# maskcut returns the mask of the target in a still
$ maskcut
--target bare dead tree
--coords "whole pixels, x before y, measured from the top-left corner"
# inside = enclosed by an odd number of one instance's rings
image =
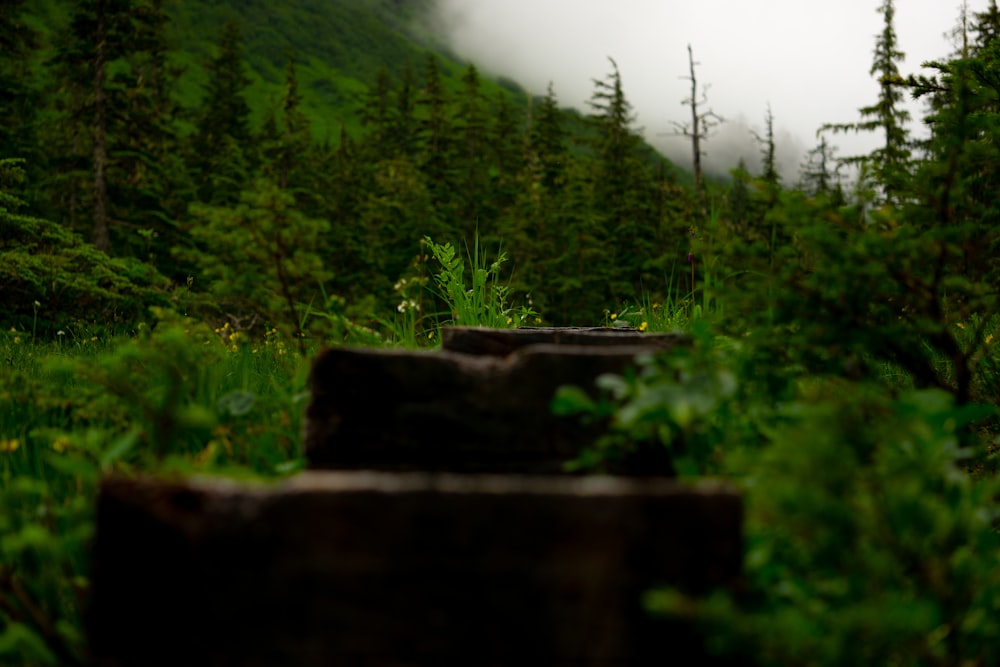
[[[680,77],[691,82],[691,92],[690,97],[684,99],[681,104],[691,106],[691,120],[685,123],[677,122],[671,122],[677,131],[672,136],[683,136],[691,139],[695,185],[696,192],[700,194],[704,191],[704,183],[701,159],[704,154],[703,145],[710,135],[712,129],[726,120],[710,109],[703,110],[707,103],[707,94],[708,86],[704,86],[699,97],[696,73],[696,65],[701,64],[694,61],[692,48],[690,43],[687,48],[689,56],[689,75]]]

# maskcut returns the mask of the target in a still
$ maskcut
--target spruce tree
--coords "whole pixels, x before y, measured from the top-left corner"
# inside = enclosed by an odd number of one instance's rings
[[[526,132],[522,131],[521,119],[506,92],[501,91],[496,94],[492,116],[487,128],[488,178],[488,190],[491,194],[493,216],[509,208],[517,197],[519,187],[518,178],[524,166],[526,155]]]
[[[48,183],[51,200],[63,208],[57,214],[82,231],[87,226],[94,245],[104,252],[112,252],[112,227],[123,232],[127,238],[136,221],[123,218],[122,212],[129,209],[124,199],[141,186],[131,180],[142,170],[135,161],[137,152],[149,149],[150,144],[163,144],[171,131],[166,121],[158,122],[157,115],[169,90],[151,91],[166,80],[147,68],[158,59],[163,63],[165,50],[159,41],[165,20],[156,0],[76,0],[73,5],[69,27],[59,40],[52,66],[61,99],[47,134],[54,157],[52,175]],[[119,239],[115,241],[115,252],[129,252]],[[153,166],[157,159],[146,156],[144,165]]]
[[[0,119],[0,159],[17,158],[28,160],[25,168],[28,174],[36,174],[41,167],[41,153],[37,131],[38,112],[41,106],[42,94],[35,83],[37,79],[30,65],[33,55],[39,47],[38,34],[20,19],[26,0],[0,0]]]
[[[843,196],[840,171],[841,167],[835,156],[836,152],[835,148],[828,143],[825,136],[821,134],[819,143],[807,153],[806,161],[801,165],[800,187],[803,191],[812,196],[829,196],[839,203],[843,203]]]
[[[411,65],[408,61],[404,66],[400,75],[399,82],[395,90],[393,105],[390,114],[390,130],[387,149],[396,155],[400,154],[413,157],[417,150],[417,139],[418,131],[416,117],[417,92],[415,81],[415,74]]]
[[[169,63],[167,36],[169,20],[162,6],[162,0],[143,0],[133,12],[125,56],[128,66],[115,76],[111,99],[114,111],[110,141],[109,191],[112,216],[122,223],[113,229],[112,241],[118,251],[160,265],[171,247],[182,240],[177,222],[183,215],[195,189],[182,158],[181,143],[176,131],[176,123],[181,111],[173,92],[180,71]]]
[[[250,143],[250,109],[245,97],[245,92],[250,83],[243,60],[241,28],[237,21],[231,19],[223,26],[217,46],[217,53],[207,66],[208,78],[207,91],[191,146],[192,164],[199,186],[198,196],[201,201],[218,204],[236,203],[239,199],[239,192],[246,183],[245,164],[253,164],[253,156],[246,155],[246,148]]]
[[[609,58],[613,70],[604,80],[594,79],[594,91],[588,103],[591,108],[590,120],[593,127],[592,147],[594,152],[592,183],[594,209],[601,217],[602,222],[591,238],[605,247],[606,257],[604,283],[606,287],[605,298],[612,302],[635,297],[643,261],[653,252],[648,244],[649,218],[642,209],[649,182],[644,155],[639,154],[643,142],[632,126],[635,118],[631,105],[626,98],[619,70],[614,60]]]
[[[530,131],[530,153],[537,162],[542,174],[542,182],[548,191],[555,192],[561,188],[565,181],[566,163],[569,158],[566,144],[568,133],[563,124],[563,118],[552,83],[548,87],[546,96],[541,99],[533,115]]]
[[[483,224],[492,224],[494,215],[486,212],[484,204],[489,197],[487,179],[488,141],[487,108],[483,98],[478,70],[471,64],[466,67],[461,79],[461,90],[454,104],[455,111],[452,123],[455,140],[455,151],[452,164],[459,189],[458,197],[462,202],[458,212],[463,237],[470,238]]]
[[[375,83],[368,90],[359,112],[362,123],[367,133],[366,140],[380,153],[379,157],[390,151],[389,143],[392,135],[392,83],[389,71],[382,66],[376,73]]]
[[[972,31],[976,34],[975,45],[977,50],[983,49],[1000,36],[1000,9],[997,4],[996,0],[990,0],[988,5],[985,11],[976,13],[974,24]]]
[[[882,146],[868,155],[845,158],[845,162],[855,164],[867,162],[873,176],[882,189],[884,200],[889,203],[900,203],[904,191],[911,164],[911,147],[907,125],[911,115],[903,106],[904,96],[902,91],[904,83],[897,64],[904,59],[905,54],[899,50],[894,24],[895,13],[894,0],[884,0],[878,9],[883,17],[883,28],[877,39],[870,73],[879,83],[879,98],[874,104],[858,109],[862,120],[852,123],[828,124],[821,128],[839,132],[881,132],[883,140]]]
[[[271,173],[279,188],[300,190],[307,186],[308,174],[307,162],[311,148],[311,139],[309,121],[301,109],[303,98],[299,89],[296,62],[293,54],[289,54],[286,66],[282,96],[279,102],[280,125],[277,129],[277,139],[264,147],[265,157],[264,171]]]
[[[774,119],[772,110],[769,103],[765,117],[765,129],[763,135],[754,134],[755,138],[760,145],[761,157],[761,178],[764,182],[776,187],[780,180],[776,164],[776,144],[774,130]]]
[[[420,160],[420,167],[435,201],[436,215],[444,219],[450,219],[455,193],[452,172],[453,129],[448,96],[441,76],[439,60],[431,53],[426,60],[423,85],[416,102]]]

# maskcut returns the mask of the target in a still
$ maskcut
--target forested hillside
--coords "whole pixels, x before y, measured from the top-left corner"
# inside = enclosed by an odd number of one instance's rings
[[[300,308],[346,304],[353,315],[390,310],[403,298],[393,286],[426,282],[424,237],[465,247],[477,233],[491,253],[504,244],[514,295],[532,300],[551,322],[592,321],[609,305],[638,300],[643,289],[661,292],[674,280],[681,291],[694,199],[674,181],[676,171],[639,138],[613,62],[597,78],[590,118],[560,110],[556,90],[531,101],[511,83],[501,86],[433,48],[435,41],[422,22],[422,3],[372,0],[309,1],[285,4],[133,0],[50,1],[6,3],[3,31],[8,42],[2,64],[7,118],[0,155],[18,159],[27,179],[12,191],[23,203],[6,249],[20,258],[9,276],[5,314],[17,323],[34,314],[34,301],[67,308],[66,317],[135,315],[145,303],[179,299],[177,285],[198,294],[217,317],[273,319],[271,289]],[[90,277],[103,271],[119,282],[109,293]],[[239,276],[268,276],[247,286]]]
[[[851,120],[824,126],[795,183],[778,176],[772,120],[760,138],[760,164],[735,166],[725,184],[682,174],[641,141],[615,60],[596,73],[587,114],[564,112],[555,89],[533,98],[440,51],[417,2],[382,0],[0,0],[0,571],[0,663],[25,666],[94,664],[85,632],[97,486],[103,476],[216,474],[277,478],[305,465],[301,441],[310,367],[320,348],[341,343],[434,348],[445,325],[630,324],[640,331],[683,329],[682,341],[588,387],[562,387],[545,408],[603,435],[566,467],[568,473],[612,472],[626,458],[664,462],[682,479],[721,478],[744,495],[742,575],[738,591],[643,590],[645,611],[699,622],[708,649],[737,663],[779,667],[1000,665],[1000,435],[1000,11],[995,0],[931,31],[955,35],[953,47],[916,77],[900,69],[906,46],[896,40],[894,0],[874,2],[884,22],[873,49],[871,101]],[[843,132],[872,133],[879,145],[871,154],[836,157],[836,139]],[[921,119],[908,116],[906,95],[926,102]],[[448,427],[426,418],[427,444]],[[382,387],[384,375],[350,379]]]

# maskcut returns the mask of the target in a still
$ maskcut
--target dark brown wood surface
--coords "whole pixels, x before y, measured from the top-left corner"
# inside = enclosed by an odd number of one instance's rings
[[[684,333],[646,333],[630,328],[604,327],[549,327],[506,329],[497,329],[470,327],[444,327],[441,333],[443,350],[471,354],[495,356],[506,356],[523,347],[540,344],[603,347],[619,346],[646,347],[653,349],[667,349],[687,343],[689,339]]]
[[[735,491],[710,482],[686,487],[667,480],[446,475],[421,473],[311,472],[274,486],[208,480],[105,479],[99,496],[92,603],[87,621],[98,666],[199,666],[454,665],[709,665],[699,634],[683,624],[653,620],[642,608],[641,596],[655,585],[671,584],[693,592],[738,585],[741,559],[741,499]]]
[[[311,468],[456,471],[467,472],[557,473],[602,433],[602,424],[584,425],[578,416],[562,417],[553,415],[551,405],[557,389],[564,385],[578,386],[596,396],[595,379],[603,373],[621,373],[635,365],[636,356],[653,352],[646,346],[533,345],[520,348],[506,356],[481,356],[449,352],[332,348],[321,353],[314,362],[310,381],[312,398],[306,412],[305,451]],[[613,472],[669,475],[673,471],[664,448],[655,455],[642,455],[641,460],[625,462]]]

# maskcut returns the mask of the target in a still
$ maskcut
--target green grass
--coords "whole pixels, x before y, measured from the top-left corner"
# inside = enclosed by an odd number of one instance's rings
[[[85,327],[60,333],[51,341],[33,341],[30,332],[6,331],[0,334],[0,357],[8,371],[0,376],[0,663],[14,665],[72,664],[85,658],[85,642],[81,632],[81,614],[88,590],[89,546],[93,531],[93,509],[98,480],[102,475],[153,472],[161,474],[217,473],[231,476],[275,478],[302,468],[300,436],[308,362],[271,331],[257,341],[224,325],[216,329],[190,321],[164,318],[153,331],[142,325],[130,336],[97,335]]]
[[[219,474],[241,478],[279,478],[302,469],[300,437],[308,368],[316,346],[302,356],[272,328],[253,337],[226,324],[212,326],[158,310],[151,323],[108,334],[99,325],[73,324],[50,340],[35,339],[30,331],[0,331],[0,360],[8,371],[0,376],[0,663],[18,666],[87,663],[81,616],[86,604],[97,485],[101,475],[154,473],[161,475]],[[837,378],[801,378],[788,406],[759,390],[755,371],[744,371],[743,348],[726,345],[696,318],[687,298],[608,313],[647,330],[678,327],[692,330],[694,345],[647,364],[636,375],[602,380],[617,405],[612,435],[596,461],[637,439],[665,439],[686,475],[717,474],[745,481],[749,502],[747,569],[756,591],[784,614],[778,622],[795,625],[797,605],[766,588],[773,575],[786,585],[821,588],[808,594],[840,610],[816,625],[830,628],[824,646],[836,648],[839,635],[849,634],[852,607],[881,614],[896,603],[867,594],[884,584],[927,605],[963,600],[962,595],[887,573],[880,563],[905,563],[869,508],[899,513],[898,533],[920,537],[920,522],[937,521],[948,531],[982,541],[985,555],[968,562],[973,574],[998,591],[989,575],[996,541],[980,514],[993,504],[989,479],[981,486],[958,473],[956,439],[962,424],[988,412],[955,408],[941,392],[887,392],[870,384],[849,385]],[[855,564],[865,586],[828,600],[824,577],[841,576],[838,561],[806,540],[801,550],[811,560],[799,569],[798,560],[762,549],[804,538],[827,517],[845,509],[836,484],[811,472],[820,463],[856,487],[866,537],[877,551]],[[731,642],[779,642],[769,607],[747,613],[657,590],[646,600],[651,610],[666,615],[697,608],[709,622],[724,623]],[[455,251],[441,264],[440,287],[454,283],[465,297],[480,288],[478,307],[488,312],[490,280],[474,280],[454,263]],[[437,344],[437,325],[421,329],[405,317],[383,343],[423,346]],[[960,326],[972,342],[985,331],[984,359],[994,357],[992,335],[999,322],[972,320]],[[502,256],[490,263],[476,246],[467,255],[473,271],[497,279]],[[919,641],[886,625],[873,625],[888,640]],[[919,551],[945,572],[954,567],[947,555]],[[859,418],[871,420],[871,434],[852,426]],[[986,626],[965,632],[974,638],[990,631]],[[846,541],[854,524],[837,525]],[[851,456],[863,436],[864,456]],[[913,619],[914,633],[923,632],[923,619]],[[943,483],[951,495],[934,495]],[[797,474],[783,474],[790,460]],[[596,409],[586,401],[575,409]]]

